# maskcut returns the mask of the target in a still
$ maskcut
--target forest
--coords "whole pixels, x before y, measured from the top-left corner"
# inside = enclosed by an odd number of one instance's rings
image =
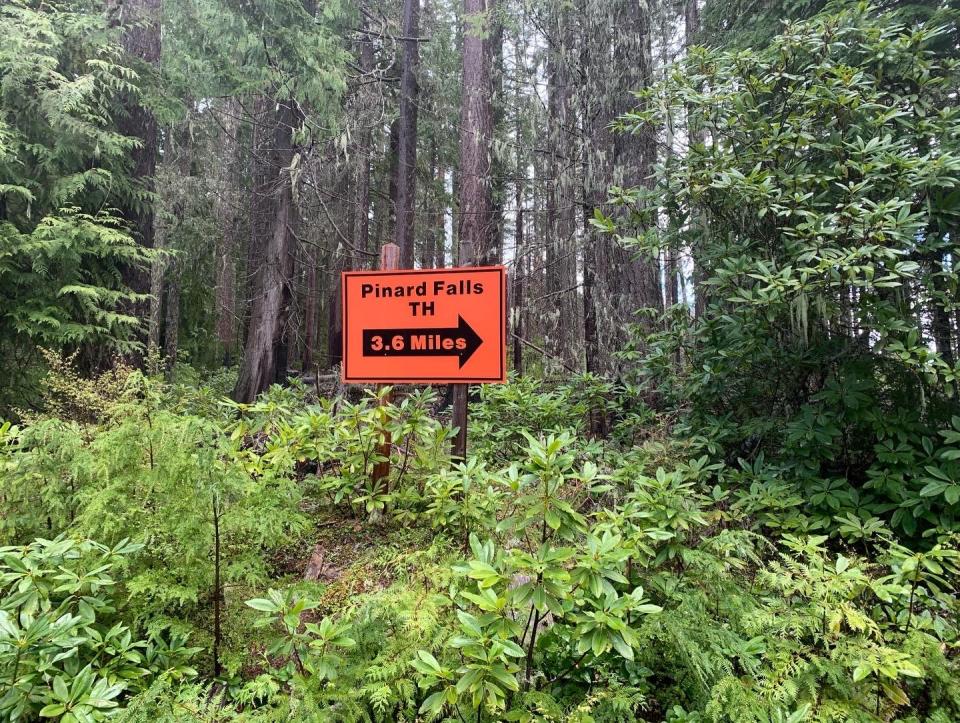
[[[131,723],[333,721],[781,723],[840,722],[954,723],[960,714],[960,0],[0,0],[0,723]],[[439,293],[445,286],[379,283],[372,272],[472,274],[501,267],[501,377],[424,377],[428,355],[449,353],[451,370],[482,363],[490,333],[464,324],[395,337],[390,380],[350,373],[346,351],[359,344],[345,313],[355,302]],[[480,303],[497,288],[487,281],[447,289],[454,303]],[[352,297],[347,282],[363,272],[368,282]]]

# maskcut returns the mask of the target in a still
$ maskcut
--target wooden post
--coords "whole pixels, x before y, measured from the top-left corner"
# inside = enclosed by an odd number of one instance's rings
[[[390,469],[390,459],[392,440],[389,432],[383,430],[383,443],[377,447],[378,455],[386,459],[376,464],[373,470],[373,479],[374,483],[389,477]],[[382,245],[379,270],[388,271],[397,271],[400,267],[400,247],[392,242]],[[393,392],[380,398],[379,405],[385,406],[393,402]],[[376,388],[379,393],[387,385],[377,384]]]
[[[458,430],[452,441],[451,460],[454,464],[461,461],[466,461],[467,443],[469,384],[452,384],[452,423]],[[474,265],[473,245],[461,238],[458,256],[459,266],[464,267]]]
[[[452,424],[458,428],[457,433],[452,442],[452,462],[466,461],[468,408],[469,384],[453,384],[452,413]]]

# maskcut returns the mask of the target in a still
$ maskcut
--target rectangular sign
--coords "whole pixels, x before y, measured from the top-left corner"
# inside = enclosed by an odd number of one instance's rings
[[[342,378],[345,383],[489,383],[506,381],[506,274],[503,266],[471,268],[344,272],[342,276],[343,338]]]

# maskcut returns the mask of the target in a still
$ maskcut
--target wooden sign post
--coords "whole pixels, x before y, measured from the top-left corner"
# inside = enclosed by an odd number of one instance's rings
[[[454,462],[466,460],[467,442],[468,408],[469,384],[454,384],[452,399],[452,424],[457,428],[457,432],[452,441],[451,456]]]
[[[377,448],[378,456],[382,457],[383,461],[378,462],[374,467],[372,475],[374,483],[389,477],[390,457],[392,442],[390,432],[385,429],[382,431],[383,439],[381,445]],[[380,269],[384,271],[393,271],[399,269],[400,263],[400,247],[393,243],[387,243],[381,248]],[[393,402],[393,392],[383,395],[379,394],[386,385],[377,384],[378,398],[378,406],[386,406]],[[344,326],[343,335],[346,339],[346,327]]]
[[[442,269],[398,269],[399,249],[394,243],[383,246],[380,271],[349,271],[342,274],[343,344],[342,380],[346,384],[454,384],[454,423],[459,429],[453,448],[455,458],[466,454],[466,397],[468,384],[506,382],[506,274],[503,266]]]

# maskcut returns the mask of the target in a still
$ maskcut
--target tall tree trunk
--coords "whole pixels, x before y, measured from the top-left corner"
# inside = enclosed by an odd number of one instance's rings
[[[490,45],[487,40],[489,25],[495,6],[495,0],[463,0],[464,18],[462,92],[460,127],[459,211],[458,228],[459,265],[471,265],[487,257],[490,225],[492,221],[490,162],[492,134],[491,77],[491,58]]]
[[[428,224],[422,232],[423,239],[421,245],[420,268],[435,268],[435,256],[437,244],[437,237],[442,231],[442,225],[436,224],[437,214],[435,210],[441,208],[442,188],[438,183],[438,154],[436,146],[436,139],[431,139],[429,158],[429,182],[423,190],[421,203],[424,208]]]
[[[552,312],[549,316],[542,309],[552,308],[550,304],[535,305],[533,300],[545,295],[548,283],[545,256],[551,243],[551,224],[547,214],[539,212],[528,214],[524,236],[524,295],[526,300],[523,319],[524,337],[529,340],[546,339],[548,350],[553,329]],[[532,175],[530,185],[531,209],[547,209],[550,204],[550,193],[552,186],[551,160],[548,153],[535,153],[531,157]],[[579,327],[575,334],[575,349],[569,350],[571,355],[577,354],[582,347]]]
[[[592,215],[594,209],[603,206],[607,187],[611,185],[626,187],[648,183],[656,158],[655,138],[649,133],[638,135],[612,134],[608,126],[614,119],[634,106],[636,101],[631,92],[649,86],[652,77],[651,42],[651,20],[648,9],[639,9],[626,0],[609,3],[590,0],[588,11],[592,24],[584,29],[585,48],[582,54],[587,82],[581,100],[585,131],[584,167],[586,215]],[[642,339],[654,330],[650,315],[635,316],[640,308],[663,309],[659,259],[635,256],[608,234],[599,233],[589,226],[589,217],[583,219],[589,232],[585,249],[585,307],[589,302],[593,318],[584,326],[595,338],[587,340],[594,372],[619,373],[611,351],[621,348],[626,340],[625,328],[637,321]],[[615,39],[605,30],[610,27],[618,28],[619,34]],[[600,317],[598,299],[603,299],[604,316]],[[587,302],[587,284],[592,298]]]
[[[294,131],[302,125],[304,119],[298,105],[288,95],[279,93],[281,86],[276,85],[271,98],[263,98],[272,138],[268,153],[255,144],[259,159],[252,196],[262,202],[262,208],[253,207],[255,214],[251,220],[252,238],[250,258],[253,275],[251,309],[240,372],[233,396],[237,402],[250,402],[272,383],[285,380],[289,363],[290,330],[289,317],[293,294],[295,237],[294,232],[298,217],[293,193],[294,159],[300,157],[293,143]],[[311,17],[315,12],[315,0],[302,0],[304,8]],[[258,223],[257,211],[263,212],[263,236],[256,235]]]
[[[487,264],[500,264],[503,258],[504,211],[506,188],[506,160],[497,143],[491,143],[490,153],[491,195],[491,219],[488,228],[488,237],[485,243],[485,252],[481,262]],[[502,128],[504,119],[503,78],[503,24],[492,9],[487,18],[492,25],[488,30],[487,49],[490,64],[491,130],[491,139],[496,138],[498,131]]]
[[[491,79],[491,56],[486,30],[495,6],[495,0],[463,0],[464,17],[462,91],[460,125],[460,141],[458,258],[461,266],[475,265],[478,259],[486,258],[492,209],[490,175],[490,156],[492,137]],[[466,453],[468,384],[455,384],[453,394],[453,423],[458,429],[452,448],[454,458],[464,458]]]
[[[215,261],[216,336],[220,346],[224,366],[231,366],[236,348],[237,313],[236,304],[236,256],[238,252],[238,207],[237,178],[240,174],[240,148],[238,140],[240,106],[235,99],[228,99],[223,105],[223,125],[224,131],[219,151],[224,161],[220,164],[217,176],[217,194],[215,212],[220,232],[216,238]]]
[[[395,119],[390,125],[389,149],[389,228],[396,228],[396,215],[398,203],[399,157],[400,131],[399,119]]]
[[[448,207],[448,200],[446,183],[447,171],[443,165],[439,164],[437,168],[437,182],[441,191],[438,197],[438,207],[435,222],[435,226],[437,230],[435,241],[434,263],[436,268],[442,268],[446,265],[447,232],[446,220]]]
[[[670,232],[668,242],[662,249],[664,260],[664,302],[667,307],[672,307],[678,303],[680,290],[678,275],[681,264],[679,247],[675,239],[675,234]],[[673,27],[666,13],[661,13],[661,38],[664,56],[662,60],[666,64],[672,40]],[[672,116],[668,116],[664,130],[667,161],[674,156],[675,132]]]
[[[704,259],[696,252],[696,246],[691,249],[694,264],[693,275],[694,313],[696,318],[702,318],[706,311],[708,298],[707,289],[705,282],[708,277]],[[684,23],[685,45],[688,50],[695,43],[701,27],[699,0],[684,0]],[[704,142],[704,135],[696,116],[692,105],[688,105],[686,111],[688,146],[691,147]],[[690,219],[691,226],[698,230],[700,235],[706,233],[706,228],[701,211],[695,210]],[[698,241],[694,234],[694,244]]]
[[[164,329],[164,354],[168,379],[172,378],[177,360],[179,348],[180,315],[183,262],[183,258],[175,258],[169,263],[165,279],[166,291],[166,311]],[[175,130],[172,143],[168,144],[172,150],[173,164],[176,170],[179,191],[175,191],[175,201],[172,208],[173,224],[177,227],[181,225],[189,207],[189,200],[186,196],[193,187],[192,170],[192,145],[188,119]]]
[[[253,110],[250,161],[251,190],[248,197],[249,229],[244,277],[243,281],[245,322],[244,333],[249,330],[249,316],[257,290],[258,274],[265,260],[265,253],[276,199],[274,195],[276,180],[279,176],[278,169],[279,158],[274,138],[276,132],[275,103],[268,95],[258,94],[251,103]]]
[[[590,374],[602,374],[598,323],[598,314],[596,294],[597,290],[596,278],[598,262],[595,244],[588,241],[583,249],[584,265],[583,290],[584,318],[584,333],[585,371]],[[588,227],[593,210],[586,204],[583,208],[584,214],[584,224]]]
[[[260,176],[261,185],[254,188],[254,195],[260,197],[271,212],[266,219],[267,232],[265,237],[253,237],[252,242],[257,248],[252,255],[259,262],[253,266],[253,288],[249,323],[242,364],[234,395],[236,401],[249,402],[286,373],[287,323],[292,290],[294,240],[292,230],[296,220],[291,183],[291,166],[294,158],[293,129],[301,122],[290,100],[276,102],[273,114],[273,146],[265,160],[271,173]],[[260,219],[252,218],[251,227],[257,227]]]
[[[684,20],[685,44],[687,48],[696,42],[697,35],[699,34],[701,25],[700,18],[700,0],[684,0]]]
[[[451,172],[451,186],[452,190],[451,205],[451,258],[454,266],[461,266],[459,235],[460,233],[460,213],[459,209],[460,193],[460,174],[458,168],[454,167]]]
[[[334,367],[342,361],[342,336],[343,332],[341,272],[346,269],[355,268],[355,256],[337,242],[331,251],[329,262],[329,291],[327,309],[328,315],[327,322],[327,358],[329,367]],[[349,191],[347,187],[349,180],[349,174],[345,172],[335,184],[340,198],[349,198]]]
[[[550,26],[555,42],[548,53],[547,64],[549,156],[547,160],[546,217],[547,234],[544,240],[546,255],[544,294],[549,301],[544,317],[546,344],[552,355],[571,364],[577,363],[575,351],[579,346],[579,311],[577,307],[577,258],[575,184],[570,149],[575,147],[576,139],[571,132],[573,115],[570,76],[570,65],[573,52],[570,9],[559,4],[554,7]]]
[[[168,378],[172,378],[177,359],[179,348],[180,309],[181,295],[182,273],[182,259],[173,259],[167,268],[166,308],[164,330],[164,354],[167,373]]]
[[[514,261],[512,318],[512,330],[514,337],[512,343],[513,365],[515,373],[522,376],[523,372],[522,337],[525,332],[523,326],[524,304],[524,265],[526,251],[524,247],[524,178],[526,171],[523,161],[519,142],[520,136],[518,122],[517,145],[517,177],[515,183],[515,198]]]
[[[163,0],[107,0],[111,26],[122,26],[121,45],[144,77],[158,69],[161,49],[160,25]],[[154,190],[158,145],[158,124],[151,110],[144,106],[141,97],[126,94],[124,98],[124,111],[118,122],[118,129],[125,135],[139,139],[140,144],[131,151],[131,175],[135,183],[147,193]],[[124,217],[131,223],[136,238],[142,246],[150,248],[154,246],[153,202],[148,199],[131,199],[123,210]],[[138,293],[147,294],[152,290],[152,270],[128,266],[123,273],[125,284]],[[146,318],[149,312],[149,302],[138,302],[126,311],[142,319]]]
[[[164,276],[167,268],[167,260],[161,256],[151,264],[148,341],[147,348],[149,353],[153,353],[160,349],[163,320]],[[158,229],[155,234],[155,246],[159,251],[165,248],[164,234]]]
[[[606,271],[602,266],[604,257],[597,248],[607,240],[591,229],[590,223],[595,208],[602,204],[604,186],[611,181],[605,159],[612,156],[612,151],[603,147],[609,143],[605,137],[608,113],[604,112],[606,93],[601,90],[600,77],[606,77],[609,59],[600,44],[605,42],[603,38],[605,23],[599,19],[600,13],[594,6],[596,0],[587,0],[579,14],[586,24],[581,30],[581,76],[586,83],[579,91],[580,117],[583,128],[583,147],[581,151],[584,242],[583,254],[584,266],[583,286],[584,302],[584,347],[586,372],[600,375],[606,370],[601,353],[601,320],[599,315],[603,293],[600,276]]]
[[[178,247],[185,219],[191,212],[191,194],[195,191],[192,175],[192,148],[189,117],[178,125],[168,129],[164,136],[164,147],[161,175],[163,180],[154,199],[158,210],[154,223],[155,244],[158,249],[166,249],[172,252],[171,256],[157,259],[151,267],[151,283],[149,349],[154,353],[162,347],[168,377],[170,377],[177,358],[179,340],[180,298],[182,261],[179,255],[184,251]]]
[[[398,132],[398,125],[396,121],[390,124],[389,131],[379,144],[382,152],[380,167],[386,165],[385,172],[380,172],[375,175],[379,183],[374,193],[374,222],[373,235],[371,241],[371,251],[375,251],[386,242],[388,233],[394,228],[394,209],[396,197],[396,170],[397,146],[399,141]]]
[[[620,77],[619,94],[613,110],[613,119],[633,109],[638,103],[632,92],[651,86],[653,79],[653,65],[651,48],[653,27],[649,6],[638,9],[631,1],[618,8],[621,14],[615,27],[622,25],[628,33],[629,42],[616,42],[614,50],[614,67],[626,69]],[[657,311],[663,311],[663,300],[659,259],[637,256],[611,240],[609,245],[613,276],[606,277],[608,284],[616,283],[617,271],[622,268],[630,284],[627,292],[615,300],[620,301],[620,320],[626,323],[638,308],[648,308]],[[634,136],[623,133],[614,134],[613,183],[625,187],[651,184],[653,171],[657,159],[656,138],[653,133],[646,131]],[[655,319],[645,314],[638,320],[644,336],[656,330]]]
[[[946,306],[950,303],[949,290],[941,274],[949,271],[949,265],[945,253],[939,251],[931,260],[932,285],[933,297],[931,304],[931,329],[937,349],[946,363],[952,368],[955,362],[950,315]]]
[[[335,250],[331,256],[331,290],[327,309],[328,313],[327,334],[327,353],[328,364],[331,369],[342,362],[342,306],[340,276],[340,272],[343,266],[343,255]]]
[[[368,260],[355,254],[344,244],[336,243],[326,256],[326,269],[320,266],[321,255],[317,255],[317,288],[314,333],[315,349],[321,349],[324,357],[323,368],[331,368],[342,361],[342,317],[341,296],[342,292],[341,275],[343,271],[362,268],[362,263]],[[344,203],[340,203],[345,218],[349,221],[352,209]],[[349,187],[349,179],[352,174],[348,171],[344,175],[344,188]],[[346,238],[352,238],[352,231],[344,234]],[[318,368],[320,364],[314,363],[314,368]]]
[[[161,256],[153,260],[150,270],[150,288],[148,338],[147,348],[149,353],[155,353],[159,351],[162,342],[164,291],[164,277],[168,263],[167,257]],[[167,245],[167,231],[166,224],[158,220],[153,231],[153,239],[154,247],[159,250],[164,250]],[[173,156],[171,147],[173,134],[172,129],[168,129],[165,135],[166,148],[164,154],[167,159]]]
[[[527,139],[524,133],[523,118],[524,112],[521,87],[524,80],[528,80],[525,73],[524,50],[520,41],[515,41],[515,64],[517,75],[514,105],[514,139],[515,161],[514,198],[515,212],[514,225],[513,280],[511,318],[513,368],[518,377],[523,375],[523,336],[526,332],[524,326],[524,299],[525,263],[526,259],[524,206],[528,156],[526,152]]]
[[[304,303],[304,325],[303,344],[301,360],[301,369],[304,374],[309,373],[313,368],[313,355],[316,342],[318,280],[319,270],[317,260],[317,251],[315,247],[309,246],[305,250],[306,267],[305,271],[306,281],[306,289]]]
[[[357,105],[360,125],[356,154],[357,166],[354,190],[355,212],[352,241],[356,249],[361,252],[372,252],[370,241],[371,167],[373,155],[373,141],[374,111],[376,98],[368,83],[360,89]],[[375,62],[372,38],[365,36],[361,40],[358,53],[361,72],[366,78],[373,73]],[[363,29],[368,30],[369,20],[364,16]],[[363,254],[364,259],[369,258]]]
[[[360,151],[359,166],[355,190],[356,208],[356,219],[354,225],[354,245],[361,252],[371,252],[370,245],[370,161],[370,135],[368,130],[365,135],[365,141]]]
[[[419,56],[419,20],[420,0],[404,0],[402,30],[404,38],[400,90],[400,101],[398,125],[396,215],[395,243],[401,248],[401,268],[413,268],[415,256],[415,223],[417,135],[419,85],[418,80]]]

